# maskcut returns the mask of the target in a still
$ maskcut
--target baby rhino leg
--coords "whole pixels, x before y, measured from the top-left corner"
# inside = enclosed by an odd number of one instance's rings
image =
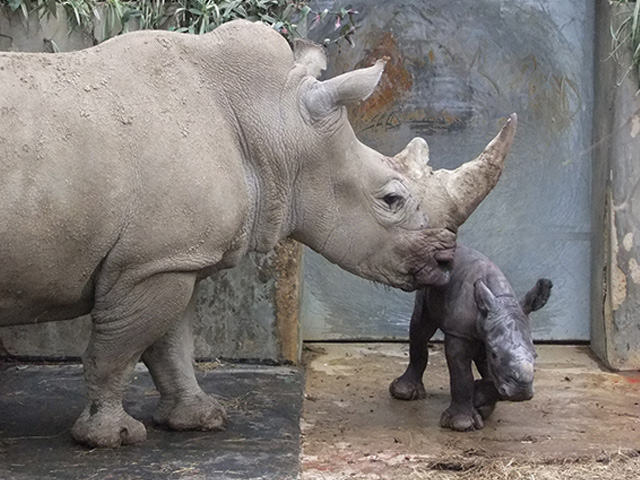
[[[449,407],[443,412],[440,422],[441,427],[459,431],[469,431],[483,428],[484,424],[481,416],[474,407],[474,382],[472,368],[472,361],[477,345],[467,340],[449,335],[445,335],[445,351],[450,377],[451,403]]]
[[[499,399],[499,395],[489,374],[486,356],[486,348],[482,347],[479,351],[474,360],[479,373],[481,374],[482,378],[474,381],[474,406],[483,419],[488,419],[495,409],[496,404]]]
[[[410,324],[410,343],[409,364],[404,374],[397,378],[390,384],[389,391],[394,398],[405,400],[413,400],[426,398],[426,392],[422,380],[423,374],[426,368],[428,361],[428,350],[427,346],[428,342],[437,329],[437,325],[428,316],[425,303],[425,296],[424,291],[419,291],[416,297],[414,309]]]

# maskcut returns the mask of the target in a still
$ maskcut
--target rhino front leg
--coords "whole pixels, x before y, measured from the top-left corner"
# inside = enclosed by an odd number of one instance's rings
[[[428,315],[425,304],[426,300],[424,291],[419,291],[416,296],[414,309],[410,323],[410,339],[409,364],[404,374],[393,380],[389,387],[389,391],[394,398],[404,400],[414,400],[426,398],[426,392],[422,380],[423,375],[428,362],[428,342],[434,334],[437,329],[437,324]]]
[[[104,297],[96,296],[96,304],[92,313],[93,327],[90,342],[83,358],[88,400],[84,410],[73,426],[71,433],[75,440],[88,446],[114,448],[124,444],[142,443],[146,438],[146,430],[143,424],[126,413],[122,405],[122,396],[131,378],[133,370],[143,351],[167,331],[171,324],[179,321],[191,297],[195,282],[193,274],[177,274],[159,274],[133,285],[123,279],[113,286]]]
[[[499,399],[499,395],[494,383],[489,374],[488,365],[486,355],[486,346],[479,349],[474,361],[482,379],[474,381],[474,399],[473,404],[484,420],[488,419],[494,411],[496,404]]]
[[[175,430],[214,430],[222,428],[226,420],[226,410],[212,397],[203,392],[197,382],[193,366],[194,345],[192,328],[195,306],[195,296],[193,296],[182,320],[171,328],[166,334],[151,345],[144,353],[142,358],[148,368],[161,395],[160,401],[153,418],[156,423]]]
[[[472,361],[478,347],[474,342],[449,335],[445,335],[445,352],[450,376],[451,404],[443,413],[440,420],[441,427],[459,431],[470,431],[476,429],[480,429],[484,426],[482,417],[474,407],[474,381],[472,369]]]

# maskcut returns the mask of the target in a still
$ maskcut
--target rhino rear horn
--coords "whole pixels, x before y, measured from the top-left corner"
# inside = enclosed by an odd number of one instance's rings
[[[458,226],[462,224],[496,185],[501,175],[507,155],[511,147],[516,130],[517,122],[517,116],[514,112],[495,138],[491,141],[480,155],[474,160],[464,164],[455,170],[447,173],[447,177],[444,183],[452,203],[449,207],[450,216]]]

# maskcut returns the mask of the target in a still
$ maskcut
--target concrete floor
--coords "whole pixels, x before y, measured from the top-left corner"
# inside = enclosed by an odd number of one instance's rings
[[[81,366],[76,365],[38,366],[33,365],[5,366],[0,369],[0,480],[86,479],[99,480],[215,479],[220,480],[244,479],[267,480],[298,478],[299,469],[300,436],[299,424],[304,382],[303,372],[300,368],[238,365],[199,364],[198,378],[204,390],[218,396],[227,409],[229,419],[225,430],[218,432],[174,432],[154,427],[150,416],[159,397],[145,368],[140,364],[124,401],[127,411],[146,425],[148,433],[147,443],[113,450],[90,450],[74,444],[68,431],[83,408],[85,388]]]
[[[323,480],[452,479],[489,480],[533,479],[637,479],[640,468],[640,374],[615,374],[602,369],[584,346],[539,346],[535,399],[519,404],[500,403],[483,430],[467,433],[452,432],[438,427],[439,416],[449,403],[448,377],[441,343],[433,346],[425,380],[428,399],[409,403],[390,398],[388,384],[404,371],[408,358],[407,344],[309,344],[305,347],[306,385],[302,368],[241,365],[200,365],[199,379],[206,391],[219,395],[230,413],[226,431],[211,433],[166,431],[153,427],[150,417],[158,397],[146,371],[140,367],[125,400],[125,407],[148,426],[149,438],[146,444],[110,451],[88,450],[72,443],[68,431],[83,405],[84,389],[81,368],[76,365],[49,366],[11,365],[0,369],[0,480],[62,479],[206,479]]]
[[[408,359],[408,346],[397,344],[310,344],[305,354],[307,378],[302,424],[303,434],[302,479],[346,479],[437,478],[429,476],[410,477],[416,471],[463,471],[489,460],[546,464],[587,461],[597,462],[624,451],[635,458],[640,448],[640,374],[616,374],[604,370],[584,346],[537,346],[539,356],[535,378],[536,394],[532,401],[520,403],[500,402],[483,430],[467,433],[454,432],[440,428],[438,424],[441,413],[449,404],[448,376],[442,344],[433,345],[424,381],[428,396],[426,400],[407,402],[392,399],[388,392],[388,383],[404,372]]]

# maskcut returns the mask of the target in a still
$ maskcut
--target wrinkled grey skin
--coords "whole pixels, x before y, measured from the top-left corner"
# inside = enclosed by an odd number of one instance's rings
[[[343,106],[361,101],[374,91],[385,62],[324,81],[316,79],[327,63],[321,47],[300,41],[294,53],[281,35],[262,25],[237,20],[202,36],[147,31],[128,34],[83,51],[63,54],[0,53],[0,326],[68,319],[91,313],[93,327],[90,342],[83,359],[88,390],[86,407],[71,431],[77,441],[96,448],[145,441],[145,427],[123,410],[121,399],[137,360],[144,360],[161,395],[155,422],[174,429],[217,430],[225,421],[225,409],[198,387],[192,365],[193,344],[190,325],[196,281],[218,270],[233,267],[248,251],[268,252],[285,236],[299,240],[349,271],[366,278],[408,290],[448,275],[446,266],[455,246],[457,228],[496,184],[516,130],[515,114],[479,157],[453,171],[431,169],[426,163],[426,143],[418,138],[396,157],[387,158],[357,141]]]
[[[422,377],[428,361],[427,343],[439,327],[445,333],[445,352],[450,375],[451,403],[439,421],[442,427],[460,431],[466,431],[483,428],[483,420],[490,416],[498,400],[521,401],[532,399],[534,392],[533,381],[536,355],[531,335],[528,314],[545,306],[553,285],[548,279],[539,279],[536,284],[519,302],[509,283],[498,267],[477,251],[460,245],[456,251],[450,282],[445,286],[428,287],[418,291],[410,326],[410,362],[406,372],[391,383],[390,392],[396,399],[413,400],[426,397]],[[474,381],[471,362],[474,362],[483,379]]]

